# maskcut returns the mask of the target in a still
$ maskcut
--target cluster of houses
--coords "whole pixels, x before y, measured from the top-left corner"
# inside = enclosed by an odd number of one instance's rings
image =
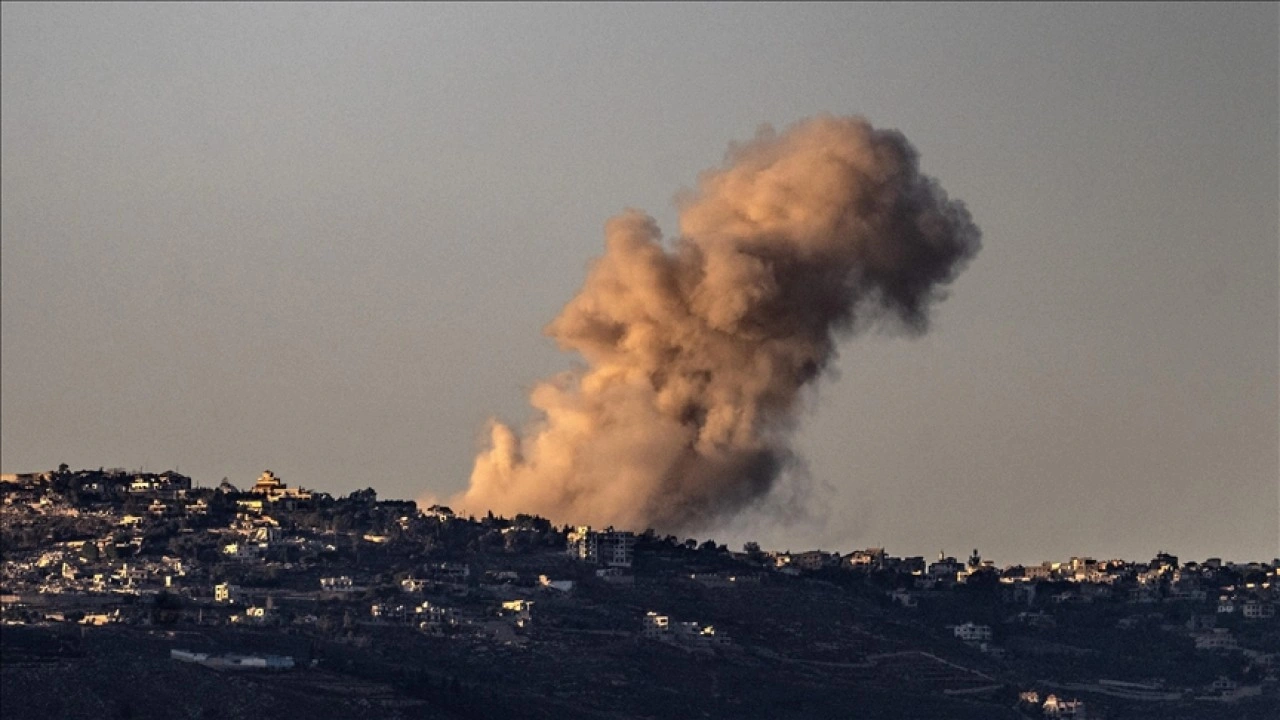
[[[1060,698],[1053,694],[1049,694],[1042,699],[1039,692],[1032,690],[1020,694],[1019,700],[1022,705],[1040,708],[1045,718],[1061,719],[1068,718],[1075,720],[1087,720],[1087,711],[1085,702],[1074,699],[1069,700]]]
[[[701,624],[695,621],[672,621],[670,617],[650,611],[642,618],[641,636],[645,639],[668,643],[689,649],[700,650],[708,650],[729,644],[729,639],[724,633],[718,632],[714,626]]]
[[[90,625],[147,620],[138,601],[168,593],[180,598],[206,622],[253,625],[341,623],[405,627],[435,637],[476,638],[519,646],[557,622],[555,609],[572,605],[579,582],[634,586],[637,537],[633,532],[582,526],[546,537],[565,540],[564,556],[553,548],[523,564],[476,565],[439,558],[473,557],[457,551],[429,556],[378,574],[358,563],[336,564],[340,549],[382,545],[388,538],[357,527],[345,532],[303,525],[286,513],[308,507],[314,496],[265,471],[245,494],[226,483],[223,496],[192,492],[190,479],[176,473],[142,474],[89,473],[83,477],[63,472],[6,477],[1,511],[21,518],[65,516],[100,534],[95,538],[41,544],[39,550],[5,553],[0,569],[5,619],[30,616],[35,607],[45,620],[77,621]],[[1274,620],[1280,597],[1280,562],[1237,564],[1214,559],[1189,564],[1163,552],[1147,563],[1074,557],[1066,561],[998,567],[975,551],[962,560],[941,552],[932,563],[921,557],[893,557],[882,548],[836,552],[762,552],[758,548],[731,556],[739,562],[693,563],[677,571],[704,588],[750,588],[777,577],[829,573],[874,573],[893,578],[887,594],[904,611],[954,595],[961,586],[983,584],[1013,609],[1010,622],[1047,629],[1072,613],[1054,607],[1105,603],[1131,606],[1116,628],[1131,631],[1154,626],[1190,637],[1198,651],[1236,655],[1275,669],[1276,657],[1253,651],[1241,628]],[[699,653],[732,645],[715,626],[650,612],[638,619],[628,612],[610,632],[637,620],[636,637]],[[182,532],[141,554],[145,535],[174,517],[207,514],[211,500],[220,523],[199,525],[207,543],[199,554],[183,552]],[[59,502],[47,489],[52,481],[67,483],[71,476],[82,495],[130,500],[100,512]],[[991,625],[967,622],[947,627],[957,640],[998,656],[1003,652]],[[449,508],[434,506],[418,513],[409,507],[398,521],[405,531],[415,524],[458,530],[460,523]],[[1061,695],[1033,696],[1046,718],[1085,718],[1085,703]],[[174,660],[246,668],[278,662],[183,651]],[[1199,690],[1217,699],[1247,697],[1258,688],[1223,676]],[[1088,691],[1142,699],[1168,696],[1171,690],[1113,686]],[[223,578],[256,575],[288,576],[286,584],[249,587]],[[503,539],[531,532],[528,526],[501,527]],[[1176,628],[1161,624],[1170,607],[1178,609]],[[386,522],[377,532],[396,533],[395,522]],[[535,631],[532,608],[539,603],[540,620]]]

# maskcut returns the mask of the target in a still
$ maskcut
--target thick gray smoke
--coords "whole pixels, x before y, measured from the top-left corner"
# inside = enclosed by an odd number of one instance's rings
[[[816,380],[836,354],[836,340],[867,319],[890,318],[915,332],[924,330],[930,307],[980,247],[980,234],[962,203],[949,200],[935,181],[919,172],[916,153],[900,132],[876,129],[861,117],[820,117],[804,121],[779,134],[767,127],[746,144],[731,146],[723,166],[701,174],[696,189],[679,199],[680,236],[668,250],[652,217],[631,209],[607,222],[605,255],[593,265],[580,292],[545,330],[564,349],[580,353],[587,367],[539,383],[530,396],[539,420],[521,436],[497,421],[491,427],[491,445],[476,458],[469,488],[450,503],[474,511],[541,514],[555,521],[677,532],[704,528],[768,497],[789,454],[788,445],[803,387]]]

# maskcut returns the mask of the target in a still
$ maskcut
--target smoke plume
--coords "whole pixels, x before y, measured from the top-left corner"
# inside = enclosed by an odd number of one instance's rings
[[[768,497],[789,459],[788,443],[805,386],[815,381],[836,355],[836,339],[868,324],[887,319],[914,332],[924,331],[930,307],[980,247],[980,233],[961,202],[949,200],[935,180],[919,172],[916,152],[899,132],[874,128],[863,118],[822,116],[799,123],[780,134],[765,126],[752,141],[730,147],[723,166],[700,174],[696,189],[678,197],[680,236],[667,247],[653,218],[630,209],[606,223],[606,253],[592,266],[581,290],[545,330],[563,349],[581,354],[586,366],[539,383],[530,395],[538,420],[521,435],[502,423],[492,422],[490,445],[477,456],[468,489],[450,502],[469,511],[539,514],[558,522],[681,531],[705,528]]]

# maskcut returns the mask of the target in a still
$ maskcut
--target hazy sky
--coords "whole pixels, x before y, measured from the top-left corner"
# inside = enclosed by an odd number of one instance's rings
[[[2,5],[0,465],[6,473],[72,467],[176,468],[207,486],[226,478],[243,487],[268,467],[288,482],[337,494],[372,485],[386,498],[461,491],[492,415],[517,424],[530,420],[527,389],[574,362],[540,332],[579,288],[589,261],[602,253],[604,221],[629,206],[646,210],[674,235],[674,195],[765,122],[781,127],[818,112],[865,115],[874,125],[899,128],[920,152],[922,168],[967,205],[983,233],[983,250],[937,308],[927,337],[868,334],[844,343],[836,371],[813,392],[795,443],[815,483],[810,520],[781,528],[759,517],[713,534],[718,541],[797,549],[884,546],[897,555],[981,552],[1003,563],[1089,555],[1145,559],[1162,549],[1191,558],[1269,559],[1280,553],[1278,135],[1278,6],[1258,5],[471,5],[6,4]]]

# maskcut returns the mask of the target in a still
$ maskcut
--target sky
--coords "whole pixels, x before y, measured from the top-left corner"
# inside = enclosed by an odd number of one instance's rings
[[[340,495],[372,485],[383,498],[447,497],[464,489],[491,417],[518,426],[534,419],[527,394],[537,381],[581,363],[542,334],[603,251],[605,221],[630,207],[650,213],[670,239],[678,233],[674,197],[765,123],[781,129],[820,113],[863,116],[875,126],[899,129],[919,152],[921,169],[970,209],[983,249],[952,285],[922,337],[873,330],[843,341],[832,370],[810,391],[793,442],[812,486],[795,513],[753,513],[697,538],[791,550],[884,547],[894,555],[981,554],[1004,564],[1083,556],[1146,559],[1163,550],[1189,558],[1267,560],[1280,555],[1280,179],[1280,10],[1273,4],[372,4],[5,4],[0,9],[0,461],[4,473],[87,467],[182,471],[201,485],[249,484],[267,467],[288,483]]]

